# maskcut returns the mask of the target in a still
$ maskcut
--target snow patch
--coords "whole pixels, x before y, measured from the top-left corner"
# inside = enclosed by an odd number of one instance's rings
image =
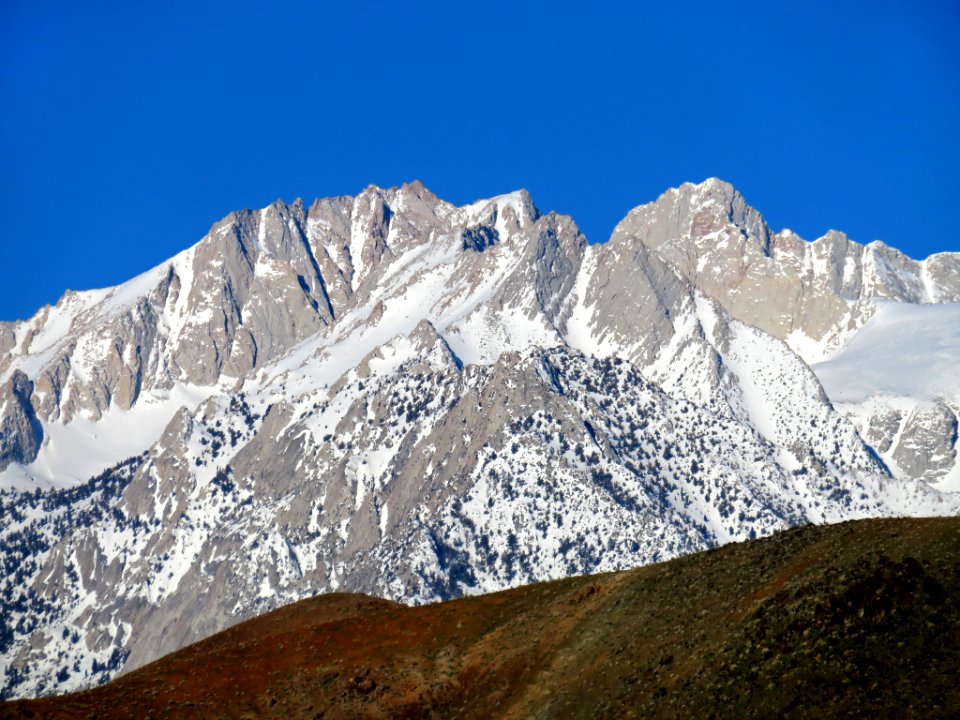
[[[184,406],[194,408],[216,391],[216,387],[204,387],[179,384],[166,394],[158,391],[144,397],[128,412],[112,406],[97,422],[78,416],[68,424],[43,422],[44,441],[36,459],[26,467],[13,463],[0,474],[0,489],[12,488],[23,489],[34,487],[68,487],[82,482],[125,459],[143,452],[153,445],[179,409]]]
[[[960,304],[918,305],[888,301],[880,301],[875,314],[845,348],[829,360],[811,366],[833,402],[861,402],[873,394],[884,393],[926,400],[960,396]]]

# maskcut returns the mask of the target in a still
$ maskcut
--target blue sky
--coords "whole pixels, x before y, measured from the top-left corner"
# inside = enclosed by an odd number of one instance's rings
[[[213,222],[234,209],[263,206],[274,200],[356,193],[370,183],[387,186],[418,178],[439,196],[459,204],[526,186],[540,209],[572,214],[591,241],[603,241],[627,210],[684,181],[719,176],[735,184],[776,229],[788,226],[810,240],[835,227],[864,243],[879,238],[915,257],[960,247],[960,4],[952,0],[856,3],[518,3],[243,3],[41,3],[7,0],[0,4],[0,319],[24,318],[70,289],[110,286],[143,271],[199,240]]]

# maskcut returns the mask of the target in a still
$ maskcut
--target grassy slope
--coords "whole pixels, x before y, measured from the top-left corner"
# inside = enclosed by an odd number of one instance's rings
[[[957,717],[960,703],[960,518],[912,520],[872,520],[825,527],[810,527],[630,571],[548,583],[416,609],[361,596],[329,595],[300,602],[232,628],[94,690],[69,696],[0,705],[0,717],[105,718],[149,717],[462,718],[795,717]]]

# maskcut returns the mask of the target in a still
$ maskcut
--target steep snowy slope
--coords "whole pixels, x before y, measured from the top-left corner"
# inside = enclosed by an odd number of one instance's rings
[[[878,304],[877,312],[843,350],[828,361],[812,366],[833,401],[848,403],[860,402],[877,393],[881,393],[927,401],[960,396],[960,303],[945,304],[932,307],[890,302]]]
[[[298,348],[286,366],[293,369],[308,355],[361,345],[369,350],[399,330],[391,322],[411,329],[426,313],[456,321],[489,299],[519,305],[534,298],[525,273],[549,274],[554,257],[536,243],[551,241],[553,216],[542,219],[543,232],[532,226],[539,215],[523,191],[459,209],[442,202],[416,183],[392,191],[370,187],[358,197],[319,200],[306,212],[299,200],[289,207],[278,202],[258,212],[235,213],[222,220],[198,245],[118,288],[65,295],[55,307],[45,308],[29,321],[0,325],[0,344],[10,348],[0,359],[0,377],[9,396],[15,372],[22,371],[33,381],[32,409],[38,422],[18,424],[18,445],[27,452],[0,454],[0,471],[13,462],[28,468],[0,474],[0,487],[34,478],[44,484],[74,482],[131,454],[146,450],[181,405],[195,406],[201,400],[226,390],[269,361]],[[74,417],[106,427],[142,427],[146,442],[91,431]],[[515,315],[495,321],[506,335],[535,332],[537,320]],[[509,234],[522,237],[493,259],[479,251]],[[458,330],[481,354],[488,340],[472,337],[489,329],[486,325]],[[78,473],[64,472],[64,464],[78,456],[86,459]],[[528,340],[560,341],[547,326]],[[585,244],[568,220],[569,242]],[[409,311],[385,305],[390,300],[416,305]],[[340,373],[360,358],[346,354]],[[549,291],[549,281],[535,292]]]
[[[637,223],[643,213],[700,219],[642,237],[620,228],[605,245],[588,246],[570,217],[539,213],[524,191],[457,208],[438,199],[417,183],[389,190],[370,187],[358,196],[233,213],[186,253],[116,289],[71,294],[26,322],[0,325],[0,403],[1,523],[0,660],[5,696],[58,692],[103,680],[277,605],[323,591],[347,588],[413,603],[483,592],[550,577],[628,567],[803,523],[882,515],[960,513],[960,496],[941,492],[897,466],[830,402],[815,374],[790,345],[804,312],[802,302],[776,334],[745,314],[744,283],[729,297],[687,270],[733,260],[708,255],[687,267],[674,251],[706,227],[754,266],[752,246],[735,238],[765,237],[762,218],[721,182],[669,192],[653,209],[633,212],[624,223]],[[841,315],[817,342],[849,337],[867,321]],[[927,272],[938,300],[951,297],[947,279]],[[913,445],[957,444],[933,429],[930,442],[916,435]],[[788,275],[788,281],[816,286],[824,274]],[[765,279],[750,292],[775,292]]]
[[[839,409],[853,419],[862,435],[881,455],[895,475],[903,477],[920,477],[947,491],[960,491],[960,459],[958,455],[958,417],[960,413],[960,303],[926,306],[884,302],[879,305],[876,313],[844,349],[827,361],[813,366],[826,391]]]
[[[852,419],[867,442],[879,452],[897,477],[931,482],[944,489],[958,489],[954,468],[957,449],[955,379],[960,365],[951,345],[937,346],[956,334],[956,315],[949,308],[960,300],[960,253],[940,253],[918,262],[878,241],[863,246],[833,230],[810,244],[788,230],[773,233],[761,217],[731,185],[713,178],[699,185],[686,184],[663,194],[656,202],[636,208],[618,225],[608,246],[642,247],[673,272],[691,282],[735,318],[786,341],[795,353],[822,373],[831,399]],[[842,377],[864,390],[856,405],[847,402]],[[883,385],[896,374],[901,390]],[[871,352],[882,344],[887,349],[881,359]],[[657,336],[662,320],[646,337]]]

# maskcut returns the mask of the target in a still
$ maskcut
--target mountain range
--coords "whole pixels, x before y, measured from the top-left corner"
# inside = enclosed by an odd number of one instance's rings
[[[158,267],[115,288],[70,293],[25,321],[0,323],[0,664],[4,697],[36,696],[90,687],[270,609],[320,593],[349,590],[416,605],[540,581],[638,566],[803,524],[882,516],[960,514],[960,253],[941,253],[918,262],[879,242],[859,245],[835,231],[809,243],[786,229],[775,233],[732,186],[714,179],[681,186],[630,212],[605,243],[590,245],[569,216],[539,212],[525,190],[455,208],[416,183],[341,197],[233,213],[214,225],[201,241]]]

